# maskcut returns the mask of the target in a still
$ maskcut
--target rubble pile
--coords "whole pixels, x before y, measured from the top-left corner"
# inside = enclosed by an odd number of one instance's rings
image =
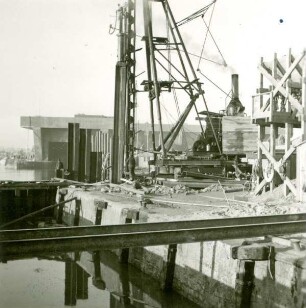
[[[220,183],[216,183],[202,189],[201,192],[205,192],[203,193],[207,192],[220,191],[222,190],[222,189],[220,185],[218,184]]]

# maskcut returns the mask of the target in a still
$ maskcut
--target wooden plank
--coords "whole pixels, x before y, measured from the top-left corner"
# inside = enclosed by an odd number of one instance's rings
[[[305,140],[306,138],[306,62],[303,67],[303,71],[302,86],[302,120],[301,118],[302,126],[302,140]]]
[[[302,69],[300,65],[298,63],[296,66],[296,69],[301,76],[303,75]],[[295,57],[291,54],[291,62],[294,62],[295,61]]]
[[[302,111],[302,108],[298,100],[292,96],[293,95],[287,93],[286,89],[284,87],[280,86],[280,82],[278,82],[261,66],[258,67],[258,68],[263,75],[276,87],[277,86],[280,93],[286,97],[287,95],[291,104],[300,112]],[[265,105],[268,106],[269,104]],[[286,80],[282,81],[285,82],[285,81]]]
[[[258,140],[258,145],[260,148],[262,152],[271,163],[273,163],[273,165],[277,164],[277,162],[275,158],[271,155],[269,151],[266,147],[263,142],[259,141]]]
[[[283,76],[284,74],[285,76],[286,71],[282,65],[277,58],[276,62],[277,60],[277,67]]]
[[[272,119],[271,117],[271,122],[288,123],[295,124],[293,123],[298,123],[298,119],[297,118],[293,118],[291,112],[275,112],[273,115]]]
[[[233,259],[246,260],[267,260],[269,259],[270,249],[270,245],[267,243],[255,243],[257,242],[246,245],[244,243],[240,246],[235,246],[231,248],[231,254]]]
[[[289,85],[289,87],[294,88],[302,89],[301,88],[301,82],[298,82],[290,80],[288,81],[287,81]]]
[[[258,144],[262,151],[270,161],[271,162],[273,163],[274,170],[278,172],[281,175],[279,168],[281,164],[278,162],[276,160],[267,149],[263,143],[259,141]],[[296,188],[287,176],[284,178],[284,182],[295,196],[297,196],[297,190]],[[284,156],[287,160],[287,157],[286,157],[290,152],[289,150]],[[258,190],[258,192],[256,187],[255,194],[259,192],[261,190]],[[292,148],[291,149],[292,151]]]
[[[297,190],[295,186],[294,185],[287,176],[286,176],[284,180],[284,182],[288,187],[294,195],[295,196],[297,196]]]
[[[224,154],[243,154],[246,152],[257,152],[257,144],[253,141],[257,139],[257,125],[253,124],[251,118],[249,117],[224,116],[222,119],[222,146]]]
[[[260,73],[260,89],[263,89],[263,75],[264,74]],[[260,99],[260,108],[262,108],[263,104],[263,97],[261,94]],[[261,57],[260,61],[260,65],[263,65],[263,57]]]
[[[285,153],[282,159],[282,161],[284,164],[286,160],[292,155],[296,148],[292,146],[285,152]]]
[[[273,122],[270,126],[270,153],[273,158],[275,158],[276,136],[277,138],[278,130],[277,126]],[[275,107],[274,103],[273,98],[276,93],[278,93],[278,89],[277,91],[278,86],[274,87],[273,86],[273,91],[270,98],[270,103],[271,119],[273,116],[273,114]],[[272,71],[272,76],[276,81],[277,77],[277,62],[278,62],[277,58],[277,54],[275,53],[274,55]],[[273,191],[275,187],[275,176],[273,176],[272,180],[270,183],[270,191]],[[288,72],[287,70],[287,73],[282,77],[282,81],[283,80]],[[282,86],[281,80],[278,85]],[[273,169],[274,168],[275,164],[273,164]]]
[[[285,127],[285,150],[287,151],[284,156],[283,160],[286,161],[291,155],[295,149],[294,147],[290,152],[291,138],[293,134],[293,125],[287,121],[286,120]],[[286,87],[287,91],[291,94],[291,88],[290,84],[291,80],[291,76],[289,76],[286,83]],[[290,177],[291,169],[291,163],[287,164],[286,172],[286,176]],[[289,49],[287,63],[288,68],[290,67],[291,63],[291,49]],[[286,197],[289,193],[289,187],[286,185],[284,185],[284,194]],[[289,114],[291,111],[291,107],[289,103],[288,103],[286,107],[286,110]]]

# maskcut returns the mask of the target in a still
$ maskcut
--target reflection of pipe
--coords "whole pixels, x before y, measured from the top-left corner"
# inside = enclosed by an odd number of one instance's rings
[[[94,266],[94,274],[92,278],[93,285],[97,288],[105,291],[106,285],[104,281],[102,278],[101,273],[100,257],[100,253],[99,251],[95,251],[92,255]]]

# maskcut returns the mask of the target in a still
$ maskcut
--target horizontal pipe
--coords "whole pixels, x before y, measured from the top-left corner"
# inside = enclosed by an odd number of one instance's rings
[[[270,235],[306,233],[306,220],[299,221],[279,222],[257,224],[251,223],[240,225],[224,225],[216,227],[204,227],[188,229],[165,230],[134,232],[124,233],[120,232],[113,234],[103,234],[84,236],[63,237],[26,240],[6,241],[0,242],[0,255],[2,259],[14,255],[33,253],[44,253],[49,252],[53,254],[75,251],[107,250],[112,249],[134,247],[139,247],[185,243],[189,243],[230,239],[246,238]]]

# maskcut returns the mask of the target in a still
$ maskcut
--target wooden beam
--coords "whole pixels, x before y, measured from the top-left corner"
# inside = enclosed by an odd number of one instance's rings
[[[288,177],[286,176],[284,180],[284,182],[295,196],[297,196],[297,190],[296,188]]]
[[[275,148],[276,144],[277,130],[277,126],[275,124],[271,124],[270,127],[270,153],[273,158],[275,157]],[[275,182],[274,177],[273,177],[270,183],[270,190],[273,191],[275,187]],[[275,169],[274,167],[274,163],[273,166],[274,170]]]
[[[258,141],[258,143],[263,153],[267,158],[269,161],[273,163],[274,170],[277,171],[282,177],[280,170],[281,163],[276,161],[274,157],[272,157],[270,153],[262,142]],[[296,197],[297,194],[297,191],[295,187],[287,176],[284,178],[284,182]],[[265,184],[260,188],[260,190],[257,186],[254,193],[256,194],[262,189]],[[289,154],[289,152],[291,152],[290,155],[288,157],[293,153],[291,151],[294,149],[292,147],[291,150],[286,152],[285,156],[282,158],[284,158],[288,159],[286,158],[286,154]],[[282,162],[285,162],[285,160],[283,159]],[[260,185],[263,184],[262,182]]]
[[[258,144],[261,149],[263,153],[266,157],[272,164],[276,164],[277,162],[275,158],[273,157],[269,151],[261,141],[258,141]]]
[[[276,140],[278,132],[278,128],[277,128],[276,124],[272,123],[270,126],[270,153],[273,158],[275,158],[275,154]],[[277,88],[277,87],[273,88],[273,90],[271,94],[270,101],[270,107],[271,117],[272,119],[275,108],[273,99],[276,94],[278,93]],[[273,77],[275,81],[277,77],[277,62],[278,62],[276,53],[274,53],[273,66]],[[273,191],[275,187],[275,177],[273,172],[273,176],[270,183],[270,191]],[[286,73],[282,78],[281,80],[283,80],[286,75]],[[275,171],[275,164],[273,164],[273,168]]]
[[[285,163],[285,162],[293,153],[296,149],[295,147],[291,146],[285,153],[282,159],[282,162]]]
[[[279,83],[270,75],[268,73],[263,67],[259,66],[258,68],[262,73],[275,87],[278,86],[278,91],[283,95],[286,97],[288,96],[289,102],[300,112],[302,112],[302,108],[298,100],[294,98],[291,94],[288,94],[285,88],[281,86],[279,88]],[[267,105],[264,107],[266,108],[269,106]]]
[[[280,60],[276,59],[277,63],[277,67],[283,76],[284,74],[285,76],[286,71],[279,61]]]
[[[259,185],[258,184],[254,191],[254,194],[257,195],[264,187],[267,183],[265,179],[263,179]]]
[[[282,163],[280,161],[276,161],[276,160],[271,154],[265,146],[261,141],[258,141],[258,144],[263,153],[267,158],[269,161],[275,165],[277,165],[281,166],[290,156],[295,150],[295,147],[291,147],[285,154],[281,159]]]
[[[287,93],[286,89],[282,86],[290,76],[293,71],[300,62],[304,57],[305,55],[305,50],[298,58],[294,60],[294,61],[290,66],[280,81],[277,81],[275,76],[271,76],[262,64],[258,67],[260,71],[272,84],[275,88],[273,91],[273,95],[274,97],[277,92],[281,92],[285,97],[288,95],[289,100],[292,105],[301,112],[301,107],[299,103],[292,95],[288,93]],[[269,101],[268,101],[264,109],[268,108],[269,102]],[[279,61],[276,58],[275,61]]]
[[[302,140],[305,140],[306,138],[306,64],[305,62],[303,69],[302,87],[302,117],[301,121],[302,129]]]
[[[291,155],[295,150],[295,148],[290,148],[291,144],[291,138],[293,134],[293,126],[290,122],[289,124],[286,120],[285,125],[285,153],[282,160],[283,165],[286,161]],[[287,92],[291,94],[291,74],[287,80],[286,85]],[[286,176],[290,178],[291,172],[291,166],[290,161],[285,171]],[[291,49],[289,49],[287,63],[288,68],[290,68],[291,62]],[[284,186],[284,194],[286,197],[289,193],[289,188],[284,181],[285,185]],[[291,106],[288,101],[288,103],[286,107],[286,112],[291,112]]]
[[[301,89],[301,82],[299,82],[293,81],[289,79],[289,84],[290,88],[296,88]]]
[[[265,127],[261,125],[259,125],[258,128],[258,137],[260,142],[262,142],[264,140],[265,134]],[[258,166],[262,166],[262,151],[258,144],[257,146],[258,148],[257,156],[258,162]],[[257,186],[260,182],[260,178],[258,175],[257,184]]]
[[[303,75],[302,69],[300,65],[298,64],[296,67],[296,69],[301,76]],[[291,62],[294,62],[295,61],[295,57],[291,54]]]
[[[299,63],[304,57],[305,56],[305,52],[303,52],[289,67],[286,72],[278,83],[278,84],[273,91],[273,96],[277,93],[282,86],[290,76],[296,67]],[[277,62],[277,59],[276,60]],[[275,79],[275,76],[274,77]]]
[[[260,89],[263,89],[263,75],[264,74],[260,73]],[[263,104],[263,97],[261,94],[260,99],[260,108],[262,108]],[[261,57],[260,62],[261,67],[264,63],[263,60],[263,57]]]

